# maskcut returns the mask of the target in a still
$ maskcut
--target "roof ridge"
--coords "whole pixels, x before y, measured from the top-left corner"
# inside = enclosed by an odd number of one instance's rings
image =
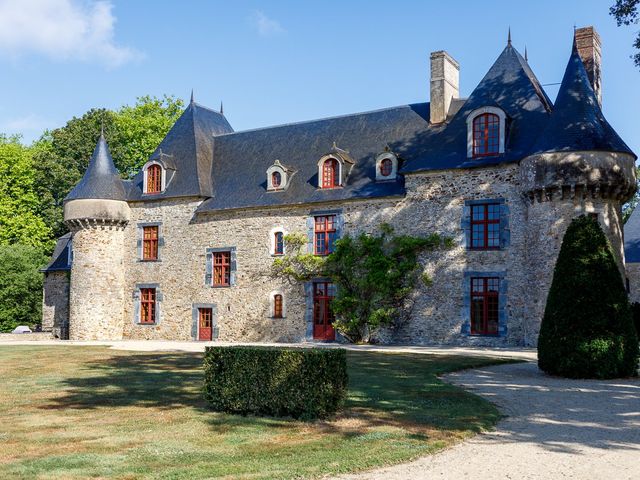
[[[346,114],[337,115],[308,120],[271,125],[263,127],[259,127],[216,135],[216,137],[220,137],[239,134],[256,132],[257,131],[288,127],[308,124],[351,117],[367,115],[377,113],[399,109],[412,107],[414,105],[425,105],[431,102],[418,102],[414,103],[382,108],[371,110]]]

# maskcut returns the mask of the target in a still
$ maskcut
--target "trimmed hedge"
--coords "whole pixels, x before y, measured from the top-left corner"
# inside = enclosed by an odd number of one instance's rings
[[[235,414],[283,417],[287,416],[306,420],[327,417],[341,408],[346,397],[348,380],[346,358],[346,351],[341,349],[232,346],[221,347],[206,347],[204,363],[205,382],[204,389],[206,399],[213,410]]]
[[[638,358],[638,339],[633,324],[632,313],[621,275],[608,241],[597,220],[586,216],[580,216],[572,221],[565,234],[557,261],[547,301],[538,341],[538,362],[540,369],[548,373],[573,378],[607,378],[631,376],[636,373]]]

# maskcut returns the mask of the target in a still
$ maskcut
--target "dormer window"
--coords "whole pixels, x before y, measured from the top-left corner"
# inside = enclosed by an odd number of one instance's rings
[[[384,181],[395,180],[397,176],[398,164],[398,160],[395,154],[389,151],[387,151],[377,156],[376,161],[376,181]]]
[[[322,182],[321,184],[323,189],[332,188],[339,186],[339,165],[337,160],[333,158],[329,158],[324,161],[322,169]]]
[[[269,167],[267,171],[267,190],[272,191],[280,191],[287,188],[290,177],[294,172],[289,168],[283,165],[279,160],[275,160],[274,164]]]
[[[467,138],[468,142],[467,149],[467,156],[473,158],[496,156],[504,153],[505,147],[505,133],[506,115],[500,108],[494,107],[485,107],[474,111],[467,117]]]
[[[160,193],[164,190],[165,182],[165,170],[159,163],[150,163],[143,168],[144,175],[143,182],[143,193],[150,194]]]

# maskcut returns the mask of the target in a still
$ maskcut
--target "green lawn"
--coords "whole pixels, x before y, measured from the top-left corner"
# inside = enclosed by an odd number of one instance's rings
[[[209,411],[202,397],[202,353],[146,353],[115,351],[105,347],[37,346],[0,346],[0,479],[82,479],[89,478],[148,479],[241,478],[245,479],[310,478],[402,462],[436,451],[494,425],[501,415],[491,403],[439,380],[437,374],[500,362],[495,359],[363,352],[349,352],[349,396],[345,411],[334,420],[315,423],[228,415]]]

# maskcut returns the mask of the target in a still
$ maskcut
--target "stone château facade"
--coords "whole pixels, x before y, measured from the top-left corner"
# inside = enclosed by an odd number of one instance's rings
[[[454,238],[455,248],[423,255],[420,263],[435,282],[418,287],[410,320],[381,334],[381,341],[420,344],[534,345],[563,234],[571,219],[582,214],[596,215],[612,243],[622,270],[624,265],[621,205],[635,193],[635,156],[603,117],[600,105],[600,39],[592,27],[576,30],[573,48],[556,101],[552,104],[527,62],[509,43],[468,98],[459,98],[457,62],[446,52],[431,53],[431,101],[370,112],[235,133],[222,113],[191,102],[139,174],[130,180],[120,180],[102,135],[84,177],[65,200],[64,215],[70,233],[61,238],[46,272],[43,327],[70,339],[150,339],[290,342],[334,339],[329,304],[335,288],[324,279],[293,285],[268,275],[274,258],[286,252],[285,234],[299,232],[307,236],[309,253],[328,254],[339,236],[378,231],[382,223],[391,224],[397,232],[414,235],[442,234]]]

